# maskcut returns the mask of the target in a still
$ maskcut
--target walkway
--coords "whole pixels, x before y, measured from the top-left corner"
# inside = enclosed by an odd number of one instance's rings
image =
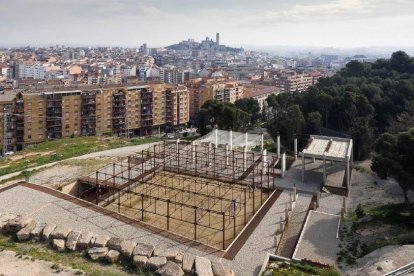
[[[285,208],[289,205],[290,199],[290,192],[286,191],[283,191],[275,203],[270,209],[243,246],[236,256],[232,261],[226,260],[222,260],[226,267],[231,267],[236,273],[236,275],[244,275],[249,276],[254,275],[258,275],[259,272],[267,253],[274,253],[276,249],[275,242],[275,234],[281,221],[285,220]]]
[[[309,208],[312,199],[312,195],[299,193],[295,208],[294,208],[282,237],[278,250],[276,254],[284,257],[291,258],[293,254],[295,247],[300,235],[302,227],[306,219],[307,212]]]

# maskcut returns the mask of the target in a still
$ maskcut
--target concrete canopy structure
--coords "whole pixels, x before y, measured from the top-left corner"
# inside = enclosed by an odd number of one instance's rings
[[[313,160],[318,159],[323,160],[323,176],[324,184],[326,181],[326,160],[333,161],[342,162],[346,163],[346,182],[349,187],[350,181],[350,164],[352,167],[353,159],[353,155],[352,151],[353,143],[352,139],[334,137],[311,135],[309,142],[302,152],[302,182],[306,181],[305,180],[305,157],[312,158]]]

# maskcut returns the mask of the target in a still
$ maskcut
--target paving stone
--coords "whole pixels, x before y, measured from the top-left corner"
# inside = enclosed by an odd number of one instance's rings
[[[94,247],[88,250],[88,254],[91,259],[95,261],[104,258],[106,256],[109,250],[107,247]]]
[[[107,254],[106,253],[105,258],[108,262],[113,263],[117,262],[119,258],[120,254],[120,252],[116,250],[110,249],[112,250],[109,250]]]
[[[156,271],[156,274],[163,276],[182,276],[184,275],[184,271],[182,270],[180,265],[174,262],[168,261],[166,261],[168,262]]]
[[[142,243],[137,243],[133,251],[133,255],[139,255],[146,256],[149,258],[151,257],[153,252],[155,248],[153,245],[150,245]]]
[[[156,270],[167,263],[167,261],[166,257],[161,257],[157,256],[159,257],[153,257],[149,258],[146,264],[147,269]]]
[[[88,231],[89,232],[82,232],[77,242],[77,248],[78,250],[85,249],[89,247],[92,239],[93,237],[93,233]]]
[[[122,255],[122,256],[126,257],[130,257],[132,254],[136,244],[135,242],[128,240],[123,240],[120,245],[120,249],[119,251]]]
[[[58,251],[61,252],[65,251],[65,240],[61,239],[54,239],[52,245],[53,248]]]
[[[196,275],[201,276],[214,276],[212,269],[210,260],[206,258],[197,256],[195,258],[195,269]]]
[[[149,259],[145,256],[139,255],[134,255],[133,258],[133,264],[137,267],[144,267],[146,264],[148,260]]]
[[[68,235],[71,231],[71,229],[65,226],[58,226],[50,233],[49,238],[50,239],[66,239]]]
[[[81,232],[79,231],[71,231],[68,235],[66,241],[66,248],[73,251],[76,249],[77,243],[78,240],[81,234]]]
[[[194,255],[186,253],[183,256],[183,261],[182,266],[185,273],[190,273],[194,264]]]
[[[35,228],[36,224],[36,221],[32,220],[23,228],[17,233],[17,239],[20,241],[26,241],[30,239],[30,235],[31,231]]]
[[[121,242],[124,241],[120,238],[116,237],[111,237],[108,241],[106,246],[110,249],[118,250],[118,252],[121,248]]]
[[[110,239],[111,238],[107,235],[98,235],[93,238],[93,242],[92,243],[94,247],[105,247]]]
[[[30,237],[35,240],[37,240],[41,239],[43,231],[46,225],[46,223],[41,222],[37,222],[34,228],[33,229],[30,233]]]
[[[9,220],[8,221],[5,227],[6,232],[12,233],[16,233],[26,226],[26,225],[32,221],[34,220],[32,219],[19,216]]]
[[[42,238],[45,240],[49,240],[50,236],[50,235],[54,230],[56,227],[56,225],[54,224],[47,223],[42,232]]]

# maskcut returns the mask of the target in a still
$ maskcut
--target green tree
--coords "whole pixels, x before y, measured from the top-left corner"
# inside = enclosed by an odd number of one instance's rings
[[[242,99],[236,100],[235,104],[234,102],[235,107],[249,114],[250,114],[250,121],[252,125],[256,123],[260,118],[261,116],[260,111],[260,107],[259,103],[256,99],[250,98],[246,98],[248,99]]]
[[[288,107],[286,111],[279,112],[277,116],[270,122],[268,126],[268,130],[271,135],[275,140],[279,134],[283,142],[288,145],[292,143],[296,133],[301,133],[303,127],[305,123],[304,117],[300,109],[299,105],[293,105]]]
[[[319,112],[315,111],[317,112],[312,112],[308,114],[308,120],[307,118],[308,124],[308,131],[309,133],[314,134],[319,132],[322,126],[322,116]]]
[[[406,203],[410,206],[412,214],[414,214],[414,210],[413,205],[409,203],[408,194],[408,190],[414,190],[414,128],[411,129],[394,135],[386,133],[380,136],[374,145],[375,151],[379,154],[373,158],[371,169],[378,174],[378,176],[384,179],[390,176],[395,178],[404,192]]]

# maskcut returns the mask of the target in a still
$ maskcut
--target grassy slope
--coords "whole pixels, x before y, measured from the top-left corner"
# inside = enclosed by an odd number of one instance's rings
[[[137,145],[159,141],[155,138],[133,139],[129,140],[112,137],[77,137],[73,138],[67,138],[51,141],[44,142],[19,152],[8,158],[0,161],[0,176],[38,166],[94,152],[117,148],[126,146]]]
[[[25,243],[15,242],[11,237],[0,235],[0,250],[8,250],[16,252],[16,257],[23,255],[32,257],[33,259],[42,260],[54,263],[51,267],[58,270],[59,265],[69,267],[83,271],[88,275],[95,276],[102,276],[135,275],[153,275],[153,273],[141,270],[137,270],[129,263],[125,263],[123,267],[118,264],[112,264],[96,263],[89,260],[84,253],[78,252],[57,252],[50,249],[45,244],[37,243]]]

